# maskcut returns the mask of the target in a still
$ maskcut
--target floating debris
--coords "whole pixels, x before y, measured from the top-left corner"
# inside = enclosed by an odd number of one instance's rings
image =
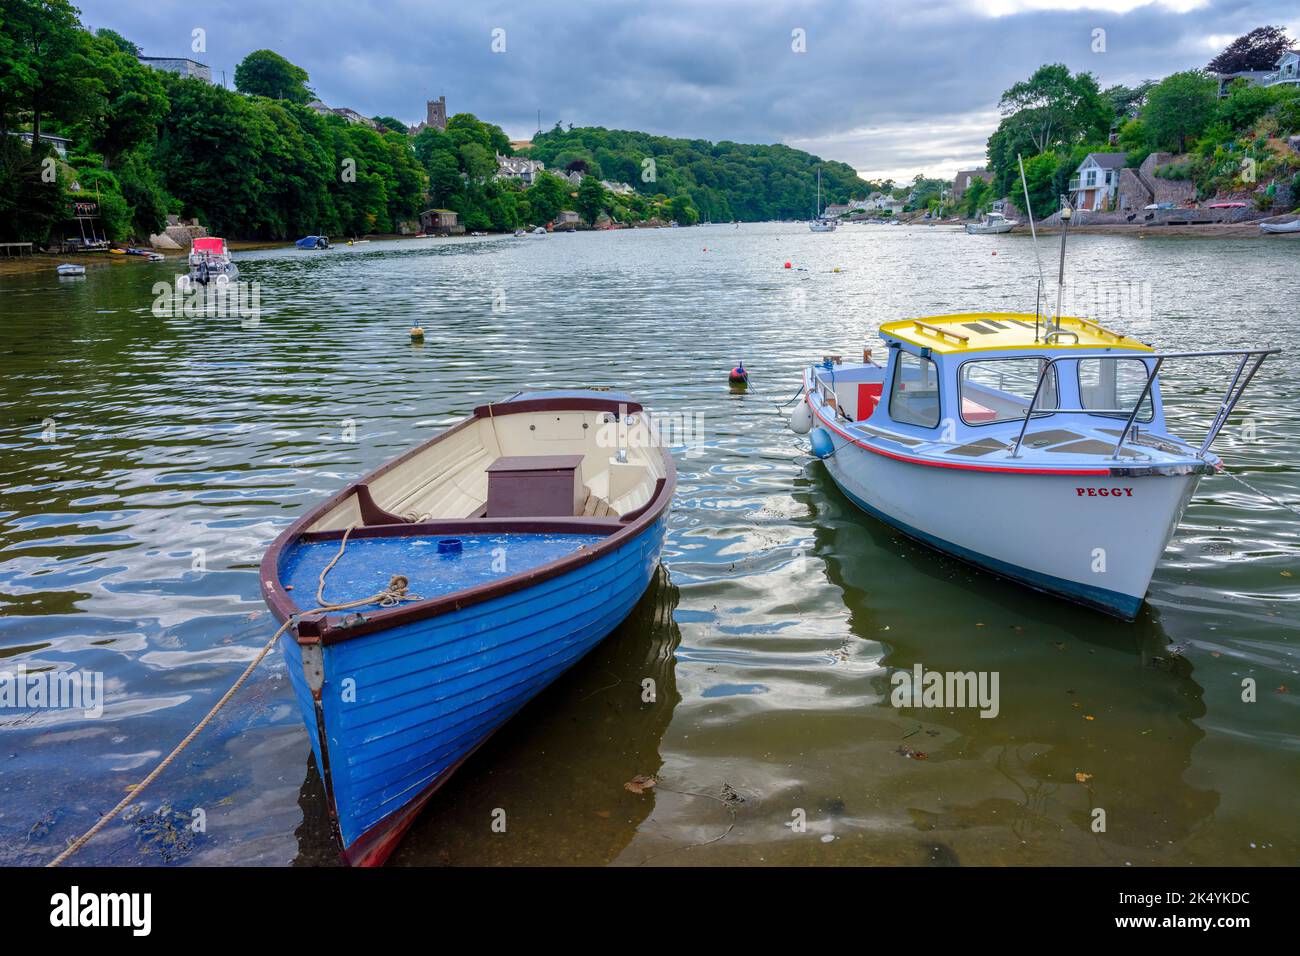
[[[649,776],[638,774],[629,781],[624,784],[624,789],[635,794],[641,794],[655,786],[656,780],[653,776]]]

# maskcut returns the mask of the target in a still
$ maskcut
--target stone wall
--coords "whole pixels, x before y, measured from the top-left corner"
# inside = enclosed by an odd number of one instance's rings
[[[1189,180],[1171,180],[1158,177],[1155,171],[1157,167],[1170,164],[1178,158],[1172,153],[1154,152],[1147,157],[1139,168],[1142,178],[1154,191],[1151,198],[1146,202],[1167,203],[1182,205],[1192,202],[1196,197],[1196,188],[1194,183]]]

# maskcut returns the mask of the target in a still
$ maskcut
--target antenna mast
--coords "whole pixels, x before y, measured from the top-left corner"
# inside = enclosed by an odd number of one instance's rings
[[[1045,283],[1042,264],[1036,241],[1036,232],[1024,169],[1022,156],[1018,153],[1017,157],[1026,205],[1026,213],[1029,219],[1033,247],[1039,276],[1035,302],[1035,345],[1039,340],[1039,320],[1040,302],[1045,289]]]
[[[1072,217],[1072,210],[1067,196],[1061,196],[1062,206],[1060,213],[1062,224],[1062,231],[1058,280],[1058,291],[1056,309],[1055,328],[1060,329],[1061,308],[1063,293],[1066,244],[1069,223]]]

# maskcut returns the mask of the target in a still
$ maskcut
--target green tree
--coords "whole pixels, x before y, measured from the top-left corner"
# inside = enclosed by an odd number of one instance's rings
[[[392,117],[383,115],[370,118],[378,124],[388,130],[404,134],[408,134],[408,127],[400,121]]]
[[[569,200],[568,183],[549,173],[543,172],[536,176],[533,184],[525,193],[532,215],[530,220],[535,223],[551,222]]]
[[[1047,152],[1024,160],[1025,182],[1028,190],[1031,207],[1035,217],[1041,219],[1050,215],[1058,209],[1060,205],[1056,184],[1058,161],[1057,155],[1052,152]]]
[[[0,126],[6,129],[16,128],[19,114],[30,117],[34,154],[38,151],[46,117],[54,117],[66,128],[95,113],[103,98],[103,85],[92,72],[87,50],[91,36],[81,29],[75,8],[65,0],[7,0],[0,14],[0,107]]]
[[[235,67],[234,80],[236,89],[247,94],[264,96],[275,99],[284,99],[301,104],[313,99],[315,93],[308,87],[309,77],[307,72],[271,50],[261,49],[250,53]]]
[[[1174,73],[1157,84],[1148,95],[1147,105],[1143,113],[1143,120],[1154,147],[1164,149],[1175,149],[1179,154],[1186,151],[1187,141],[1200,135],[1214,118],[1217,102],[1217,82],[1198,69]]]
[[[578,192],[577,203],[577,210],[589,224],[594,224],[596,220],[604,210],[607,202],[607,192],[598,179],[593,175],[588,175],[582,179]]]
[[[1072,74],[1064,64],[1043,65],[1027,80],[1016,83],[1003,93],[999,106],[1004,116],[1016,116],[1025,128],[1036,152],[1044,152],[1059,145],[1071,145],[1080,138],[1104,137],[1110,126],[1111,109],[1101,95],[1094,77],[1087,73]]]

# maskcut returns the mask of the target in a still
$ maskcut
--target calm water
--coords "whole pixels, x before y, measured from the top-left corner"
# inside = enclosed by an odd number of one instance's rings
[[[1221,476],[1204,481],[1134,623],[1124,624],[999,581],[909,542],[852,509],[773,408],[796,392],[799,367],[829,351],[855,356],[884,320],[982,308],[1033,311],[1034,256],[1028,239],[859,226],[815,236],[798,224],[561,236],[380,242],[314,254],[285,249],[239,255],[243,279],[261,283],[262,320],[155,318],[151,287],[175,266],[127,262],[67,281],[50,274],[0,278],[0,486],[0,666],[102,671],[107,705],[97,721],[69,711],[0,711],[0,863],[43,863],[117,801],[220,696],[274,629],[258,595],[257,560],[276,533],[312,503],[488,400],[527,386],[623,386],[663,411],[703,416],[705,445],[677,456],[681,478],[662,572],[630,620],[485,746],[437,797],[393,860],[398,864],[1296,864],[1300,738],[1298,519]],[[1277,344],[1291,351],[1266,365],[1216,449],[1253,485],[1293,501],[1299,494],[1300,242],[1072,237],[1072,273],[1121,291],[1119,327],[1170,350]],[[277,652],[125,820],[114,824],[76,858],[85,863],[333,863],[319,781]],[[897,710],[889,705],[889,672],[921,663],[928,669],[999,671],[1002,712],[993,720],[969,710]],[[1203,427],[1217,400],[1218,371],[1191,365],[1165,378],[1171,414]],[[725,372],[743,359],[756,388],[734,395]],[[623,788],[638,773],[660,783],[640,796]],[[187,829],[194,807],[206,814],[206,833]],[[1258,702],[1240,700],[1245,677],[1257,681]],[[657,701],[640,701],[644,678],[657,680]],[[1106,833],[1091,832],[1094,807],[1106,810]],[[506,810],[507,833],[491,831],[494,809]],[[422,348],[406,338],[416,322],[428,331]],[[789,827],[802,809],[807,832]]]

